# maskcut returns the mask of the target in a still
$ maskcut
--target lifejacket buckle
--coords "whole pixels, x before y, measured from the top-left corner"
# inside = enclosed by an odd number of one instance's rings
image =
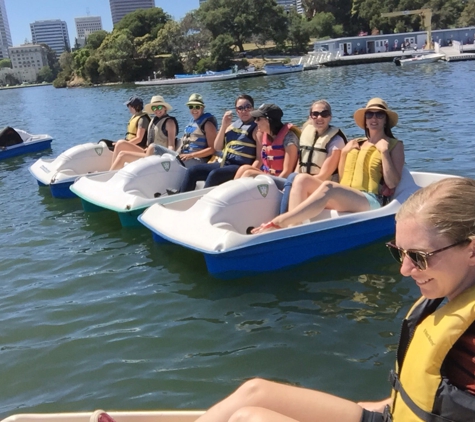
[[[386,405],[383,412],[383,422],[391,422],[393,421],[392,416],[390,410],[390,406],[388,405]]]

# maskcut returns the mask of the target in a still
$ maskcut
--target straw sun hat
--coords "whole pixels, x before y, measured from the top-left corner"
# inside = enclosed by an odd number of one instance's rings
[[[169,112],[174,109],[173,108],[170,104],[166,102],[162,96],[158,95],[152,97],[150,103],[145,105],[144,110],[146,113],[151,114],[153,113],[151,107],[154,106],[162,105],[166,107],[168,113]]]
[[[362,129],[366,129],[365,122],[365,111],[384,111],[386,114],[389,128],[393,127],[397,124],[398,120],[398,114],[395,112],[389,109],[386,102],[380,98],[373,98],[369,100],[365,108],[361,108],[355,111],[354,115],[354,119],[357,125]]]

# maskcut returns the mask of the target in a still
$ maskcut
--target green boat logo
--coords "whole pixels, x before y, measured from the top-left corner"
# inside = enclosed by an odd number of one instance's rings
[[[170,165],[171,165],[170,161],[166,161],[161,163],[163,168],[167,173],[170,169]]]
[[[269,189],[269,185],[265,184],[264,184],[256,186],[258,189],[260,194],[265,198],[268,194]]]
[[[98,156],[101,156],[103,152],[103,148],[101,147],[97,147],[96,146],[95,151]]]

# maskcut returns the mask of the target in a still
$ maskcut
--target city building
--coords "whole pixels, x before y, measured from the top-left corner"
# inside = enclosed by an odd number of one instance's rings
[[[34,44],[25,44],[9,48],[9,56],[11,60],[14,73],[21,82],[35,82],[37,78],[38,73],[43,67],[48,65],[46,49],[43,46]]]
[[[120,21],[124,16],[138,9],[144,9],[151,8],[155,7],[155,0],[109,0],[112,18],[112,21],[114,25]]]
[[[75,44],[79,47],[84,47],[86,40],[87,36],[92,33],[102,30],[102,21],[100,16],[87,16],[85,17],[79,17],[75,18],[76,29],[77,31],[77,36]]]
[[[81,37],[85,38],[89,34],[103,29],[102,26],[102,21],[100,16],[88,16],[84,17],[79,17],[75,18],[76,29],[78,38]]]
[[[8,48],[12,46],[12,41],[8,19],[4,0],[0,0],[0,59],[8,58]]]
[[[302,0],[296,0],[296,9],[299,14],[304,14],[304,9],[302,4]]]
[[[289,10],[291,8],[295,8],[296,6],[296,0],[276,0],[276,3],[281,6],[284,7],[285,10]]]
[[[199,3],[200,5],[206,1],[207,0],[199,0]]]
[[[47,44],[51,49],[55,51],[58,56],[63,52],[70,49],[70,44],[68,31],[66,22],[59,20],[44,20],[40,21],[36,21],[30,24],[33,44]]]

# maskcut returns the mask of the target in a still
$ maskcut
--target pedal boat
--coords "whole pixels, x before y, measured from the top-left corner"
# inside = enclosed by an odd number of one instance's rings
[[[404,168],[402,178],[390,202],[379,209],[352,213],[325,209],[320,215],[300,225],[254,235],[246,234],[252,228],[271,220],[278,214],[282,193],[271,176],[262,175],[252,178],[244,178],[228,182],[213,189],[185,193],[160,199],[139,217],[139,221],[152,231],[154,240],[158,242],[168,241],[202,253],[210,273],[219,278],[231,278],[286,268],[314,259],[357,248],[390,236],[395,232],[394,216],[404,201],[419,188],[446,177],[457,177],[442,174],[411,172]]]
[[[49,186],[53,197],[58,198],[71,198],[76,196],[69,188],[75,181],[79,177],[96,172],[101,172],[108,171],[112,163],[112,157],[113,153],[104,141],[97,143],[88,143],[77,145],[65,151],[54,159],[40,158],[28,169],[40,186]]]
[[[83,209],[88,212],[92,212],[104,210],[110,210],[118,213],[121,223],[124,227],[140,226],[137,217],[148,207],[154,204],[162,195],[166,195],[166,189],[179,189],[187,169],[171,154],[164,154],[160,156],[153,156],[145,157],[128,164],[119,171],[112,171],[80,177],[70,188],[73,193],[81,198]]]
[[[53,139],[50,135],[42,134],[34,135],[23,130],[7,127],[0,132],[0,160],[20,155],[41,151],[50,148]]]
[[[117,422],[193,422],[204,413],[204,411],[196,410],[175,411],[171,410],[165,410],[161,411],[114,411],[106,412]],[[48,413],[26,414],[21,414],[11,415],[0,422],[89,422],[93,412],[77,412],[75,413]]]

